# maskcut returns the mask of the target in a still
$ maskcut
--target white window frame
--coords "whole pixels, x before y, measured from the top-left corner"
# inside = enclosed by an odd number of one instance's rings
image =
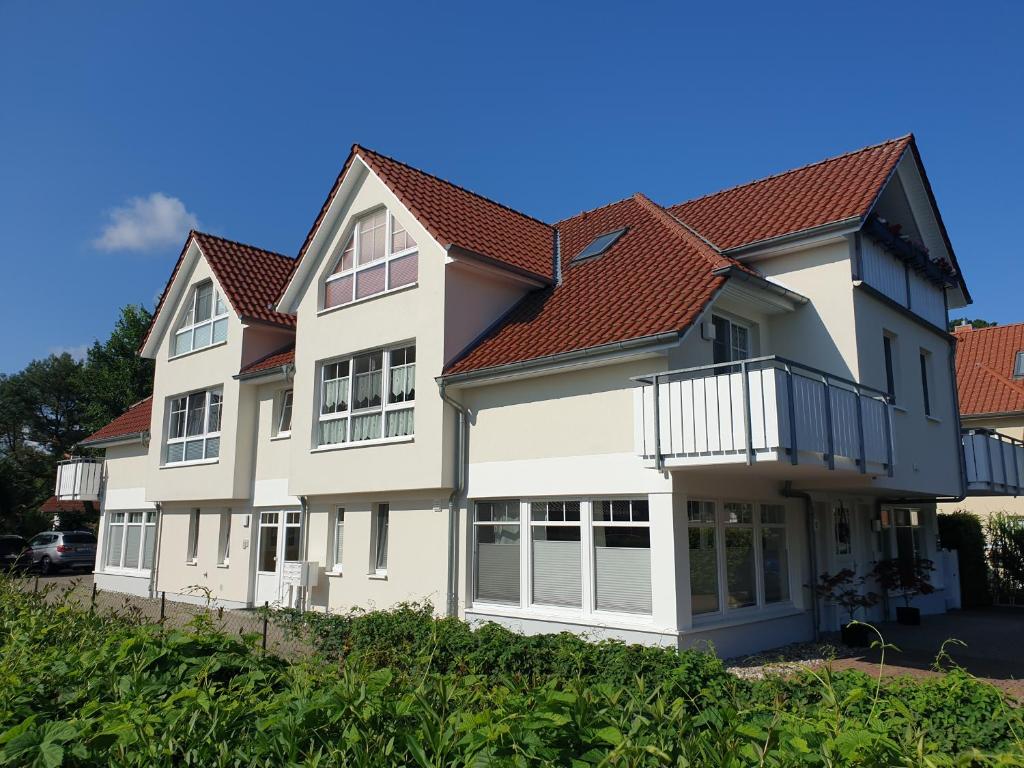
[[[596,497],[589,500],[590,539],[592,552],[590,574],[593,612],[599,614],[619,614],[623,611],[609,611],[598,607],[597,602],[598,597],[597,584],[597,562],[596,558],[597,538],[595,534],[597,528],[644,528],[648,530],[648,551],[652,552],[650,512],[650,503],[647,497],[618,498],[614,497]],[[613,506],[617,503],[625,503],[629,505],[628,514],[628,520],[614,520],[615,513],[613,509],[613,520],[598,520],[598,514],[599,504],[609,501]],[[638,520],[634,505],[642,500],[648,507],[646,520]],[[654,580],[652,571],[650,582],[652,593],[652,606],[650,612],[627,612],[629,616],[651,616],[653,612],[653,584]]]
[[[586,532],[591,527],[584,524],[590,511],[582,498],[535,498],[526,500],[527,542],[527,554],[529,569],[527,576],[529,588],[526,604],[531,608],[538,608],[542,610],[565,610],[580,613],[588,604],[588,578],[589,552],[589,537]],[[534,548],[533,529],[538,527],[575,528],[579,531],[580,557],[581,598],[579,606],[568,606],[536,602],[534,598]],[[534,520],[533,504],[578,504],[578,518],[573,521],[564,519],[560,521],[550,519],[550,509],[545,510],[543,520]]]
[[[294,389],[288,389],[281,392],[278,401],[278,408],[275,437],[281,438],[290,437],[292,426],[294,399]],[[288,413],[287,428],[285,425],[285,414]]]
[[[473,532],[471,572],[472,585],[470,592],[473,606],[488,605],[493,605],[505,607],[512,606],[517,608],[523,605],[523,568],[524,556],[523,551],[525,547],[523,533],[523,501],[517,498],[474,499],[469,502],[472,512]],[[481,600],[477,598],[478,590],[478,581],[477,576],[478,570],[477,555],[479,543],[478,532],[483,526],[492,527],[515,527],[519,529],[518,554],[520,571],[518,588],[519,596],[519,601],[515,603]],[[497,520],[493,517],[489,520],[478,520],[477,507],[479,503],[506,504],[515,509],[517,516],[515,520]]]
[[[371,537],[371,562],[370,577],[387,578],[389,565],[390,536],[390,504],[386,502],[372,504]],[[383,519],[383,546],[381,545],[382,521]]]
[[[397,251],[393,250],[394,236],[399,229],[404,232],[412,239],[407,228],[398,223],[390,210],[384,208],[385,220],[385,248],[383,257],[364,263],[359,263],[362,246],[360,229],[363,222],[379,213],[382,209],[378,208],[360,214],[352,220],[351,230],[334,263],[334,269],[341,263],[350,244],[353,246],[352,267],[330,273],[324,280],[324,289],[321,301],[320,312],[327,312],[367,300],[398,290],[414,287],[418,284],[418,263],[416,280],[394,288],[391,285],[391,262],[418,253],[418,244]],[[356,292],[359,277],[358,273],[382,265],[384,273],[384,289],[357,299]],[[326,305],[326,286],[332,282],[347,277],[352,277],[352,297],[350,301],[330,306]]]
[[[345,508],[340,506],[336,508],[334,519],[333,534],[331,541],[331,551],[329,554],[330,560],[332,561],[331,572],[337,574],[343,573],[344,555],[344,538],[345,516]]]
[[[392,353],[411,348],[415,356],[416,344],[412,341],[369,350],[342,357],[325,360],[319,364],[317,407],[317,416],[312,437],[313,450],[326,450],[391,442],[411,441],[415,436],[415,382],[412,399],[391,403],[391,378],[393,370],[410,367],[415,371],[416,361],[392,367],[391,360]],[[380,404],[359,409],[353,408],[356,382],[355,365],[356,359],[375,354],[382,355]],[[348,379],[344,392],[345,409],[324,414],[324,400],[326,392],[326,381],[324,377],[329,366],[342,363],[348,364],[348,375],[330,381]],[[380,413],[380,436],[356,441],[352,439],[353,419]],[[408,434],[386,436],[389,414],[413,410],[413,432]],[[320,427],[324,422],[345,420],[344,438],[341,442],[321,443]]]
[[[169,359],[181,357],[203,349],[226,343],[227,339],[229,310],[227,304],[218,288],[210,279],[202,281],[191,287],[190,305],[184,312],[178,326],[175,330],[170,341]],[[200,289],[207,285],[211,287],[211,315],[207,320],[196,321],[198,297]],[[200,346],[196,346],[195,341],[196,331],[210,325],[210,340]],[[223,319],[225,327],[224,338],[219,340],[214,340],[214,325]],[[188,349],[178,352],[178,338],[187,334],[190,338]]]
[[[186,563],[190,565],[196,565],[198,562],[198,554],[200,526],[200,508],[195,508],[190,510],[186,558]]]
[[[737,362],[754,357],[754,323],[718,312],[712,312],[712,325],[716,319],[727,324],[729,336],[726,343],[729,359],[724,361],[719,361],[720,363]],[[746,333],[746,350],[738,356],[734,347],[733,339],[735,327],[741,329]],[[715,343],[719,342],[716,335]]]
[[[220,567],[230,567],[230,552],[231,534],[232,514],[230,510],[221,512],[219,520],[218,543],[218,560],[217,565]]]
[[[218,462],[220,455],[220,442],[224,403],[222,388],[217,387],[205,390],[198,390],[183,394],[173,396],[167,399],[166,415],[167,423],[167,436],[163,450],[164,466],[170,467],[212,463]],[[188,433],[188,403],[192,396],[201,394],[205,396],[203,407],[203,432],[190,435]],[[186,443],[201,440],[203,444],[203,458],[190,460],[184,458],[187,452]],[[182,412],[182,436],[172,437],[174,416]],[[170,446],[181,444],[182,459],[174,461],[169,460]],[[215,404],[218,408],[216,429],[212,429],[212,409]],[[210,456],[210,441],[217,439],[217,456]],[[184,410],[175,409],[175,403],[184,400]],[[218,398],[217,403],[213,402],[214,396]]]
[[[104,544],[104,553],[102,571],[112,573],[122,573],[130,575],[149,575],[151,568],[145,566],[145,556],[147,544],[156,538],[156,512],[151,510],[135,510],[121,511],[108,511]],[[127,554],[128,530],[130,526],[141,527],[138,552],[138,567],[126,566]],[[109,565],[110,546],[113,542],[115,534],[114,527],[120,529],[115,533],[120,542],[120,553],[119,564]],[[140,515],[140,522],[130,522],[130,516]]]

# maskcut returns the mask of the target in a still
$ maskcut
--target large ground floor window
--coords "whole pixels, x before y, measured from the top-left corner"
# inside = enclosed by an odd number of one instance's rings
[[[107,569],[121,569],[133,571],[149,571],[152,567],[156,544],[156,511],[130,511],[128,512],[108,512],[108,522],[106,534],[106,557],[105,561]]]
[[[785,505],[781,504],[731,501],[723,502],[692,499],[687,502],[688,545],[690,566],[691,611],[694,616],[708,615],[741,609],[749,609],[784,602],[790,599],[790,578]]]
[[[648,614],[652,611],[649,507],[647,499],[599,498],[522,501],[518,499],[477,501],[474,506],[473,527],[473,602],[586,611]]]

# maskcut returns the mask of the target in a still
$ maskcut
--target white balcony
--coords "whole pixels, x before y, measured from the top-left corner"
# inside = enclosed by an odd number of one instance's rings
[[[660,467],[670,468],[735,463],[757,464],[768,462],[811,465],[828,469],[891,475],[894,461],[890,407],[885,393],[782,358],[773,356],[642,376],[634,396],[636,453]]]
[[[97,459],[75,458],[59,462],[57,468],[55,495],[61,500],[76,500],[97,502],[100,496],[103,462]]]
[[[982,495],[1015,496],[1024,494],[1024,442],[991,430],[979,429],[975,430],[964,430],[962,434],[968,495],[977,496]]]

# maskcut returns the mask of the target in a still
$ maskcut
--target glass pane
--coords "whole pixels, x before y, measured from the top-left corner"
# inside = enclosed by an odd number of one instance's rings
[[[205,433],[206,397],[205,392],[191,394],[188,399],[187,428],[186,435],[191,436]]]
[[[155,525],[147,525],[144,538],[143,568],[147,569],[151,569],[153,565],[154,559],[156,540],[155,529]]]
[[[282,398],[281,414],[279,424],[279,432],[289,432],[291,428],[293,392],[290,390],[285,392]]]
[[[359,249],[358,260],[359,264],[365,264],[383,258],[385,254],[385,212],[382,210],[363,219],[359,223]]]
[[[785,524],[786,520],[785,511],[785,506],[780,504],[765,504],[761,506],[761,522],[765,524],[771,524],[780,525]]]
[[[296,561],[300,559],[300,536],[301,528],[297,526],[286,526],[285,531],[285,540],[284,561]]]
[[[630,505],[629,501],[623,500],[617,500],[612,502],[612,517],[613,521],[622,522],[630,522]]]
[[[598,610],[650,614],[652,609],[651,600],[651,575],[649,527],[635,527],[595,528],[595,548],[594,557],[595,579],[595,602]]]
[[[520,525],[497,526],[481,525],[476,527],[475,580],[475,600],[482,601],[515,604],[520,604]]]
[[[123,525],[115,525],[111,524],[108,530],[108,546],[107,565],[113,567],[120,567],[123,542]]]
[[[215,316],[221,316],[227,314],[227,308],[222,296],[219,292],[215,292]]]
[[[206,458],[219,458],[219,451],[220,437],[211,437],[206,440]]]
[[[753,505],[748,503],[742,503],[728,502],[724,504],[725,520],[726,524],[752,524],[753,520]]]
[[[211,324],[208,323],[195,327],[194,334],[193,348],[196,349],[202,348],[210,345],[211,341],[211,332],[212,328]]]
[[[415,373],[416,367],[414,363],[391,368],[390,375],[391,380],[388,395],[388,403],[408,402],[415,399]]]
[[[129,568],[139,568],[141,551],[140,550],[142,537],[142,525],[128,525],[127,529],[125,546],[124,567]]]
[[[594,531],[595,546],[602,547],[627,548],[650,548],[650,528],[646,526],[613,527],[595,526]]]
[[[415,242],[405,229],[404,229],[392,215],[391,219],[392,225],[392,253],[400,252],[416,246]]]
[[[169,438],[176,438],[183,437],[185,428],[185,412],[186,402],[184,398],[179,398],[172,401],[169,428]]]
[[[184,460],[191,461],[200,460],[204,458],[204,439],[199,439],[185,442]]]
[[[327,421],[321,421],[319,425],[318,445],[325,445],[345,443],[347,440],[347,419],[334,419]]]
[[[219,392],[211,392],[209,397],[210,407],[209,422],[207,432],[219,432],[221,426],[222,398]]]
[[[645,498],[631,501],[632,507],[632,518],[634,522],[649,522],[649,503]]]
[[[389,265],[389,283],[391,288],[395,288],[415,283],[418,278],[418,253],[413,253],[392,260]]]
[[[497,500],[493,501],[482,501],[476,503],[477,521],[502,521],[517,522],[520,518],[520,502],[517,500]]]
[[[343,251],[342,256],[334,270],[335,274],[352,268],[354,264],[354,254],[355,248],[354,237],[350,237]]]
[[[688,520],[695,523],[715,523],[715,507],[714,502],[691,500],[687,502]]]
[[[693,615],[719,611],[718,571],[714,528],[706,527],[699,528],[693,527],[689,529],[689,547],[691,594],[691,603]]]
[[[209,319],[212,313],[213,291],[212,283],[205,283],[197,287],[196,292],[195,317],[195,322],[202,322]]]
[[[386,418],[386,437],[408,436],[414,434],[414,412],[412,408],[404,410],[388,412]]]
[[[276,572],[277,560],[278,526],[275,524],[261,526],[260,533],[260,546],[258,570],[266,572]]]
[[[730,329],[730,324],[728,320],[717,316],[713,316],[712,321],[715,332],[715,338],[713,342],[713,364],[729,362],[731,360]]]
[[[353,390],[353,409],[361,409],[380,406],[382,401],[382,352],[378,352],[357,356],[354,361],[355,374]]]
[[[354,279],[351,274],[325,283],[325,291],[324,306],[327,308],[338,306],[349,303],[353,300],[353,289]]]
[[[322,398],[321,413],[328,414],[343,412],[348,410],[348,405],[347,401],[349,386],[349,379],[347,375],[340,378],[325,381],[322,392]],[[347,363],[345,367],[347,373]]]
[[[172,443],[167,445],[167,456],[166,461],[169,463],[179,462],[183,460],[184,444],[180,442],[177,443]]]
[[[765,603],[771,603],[789,600],[788,555],[786,545],[786,537],[784,528],[763,528],[762,533],[762,547],[764,579]]]
[[[191,351],[192,332],[190,328],[189,330],[178,332],[175,336],[172,354],[177,355]]]
[[[376,511],[376,529],[375,533],[376,547],[376,553],[375,566],[377,570],[387,570],[387,564],[389,527],[389,509],[387,505],[381,504]]]
[[[345,512],[344,509],[338,509],[336,518],[335,529],[333,557],[333,563],[336,567],[342,565],[343,559],[344,523]]]
[[[726,527],[725,534],[726,581],[728,593],[728,606],[732,609],[756,605],[755,557],[753,543],[753,530],[748,528],[736,528]]]
[[[352,417],[352,431],[351,438],[352,442],[366,440],[381,438],[381,414],[378,412]]]
[[[359,299],[367,297],[383,291],[385,288],[385,264],[375,266],[364,269],[356,273],[356,285],[355,298]]]
[[[226,340],[228,322],[227,318],[223,318],[213,323],[213,332],[212,343],[218,343]]]
[[[733,360],[741,360],[749,358],[749,332],[747,328],[740,326],[732,325],[732,348]]]
[[[538,604],[578,607],[582,605],[580,526],[532,526],[533,570],[533,603]]]

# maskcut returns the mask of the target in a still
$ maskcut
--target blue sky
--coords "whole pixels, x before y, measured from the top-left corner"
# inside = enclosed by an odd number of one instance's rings
[[[967,312],[1001,322],[1024,320],[1019,223],[1024,220],[1024,47],[1024,3],[995,0],[981,4],[926,2],[660,4],[656,3],[234,3],[36,2],[0,0],[0,258],[2,265],[0,372],[13,372],[35,357],[105,338],[122,304],[153,301],[165,283],[190,222],[217,234],[291,254],[296,253],[353,141],[377,149],[551,221],[640,191],[666,205],[913,131],[976,303]]]

